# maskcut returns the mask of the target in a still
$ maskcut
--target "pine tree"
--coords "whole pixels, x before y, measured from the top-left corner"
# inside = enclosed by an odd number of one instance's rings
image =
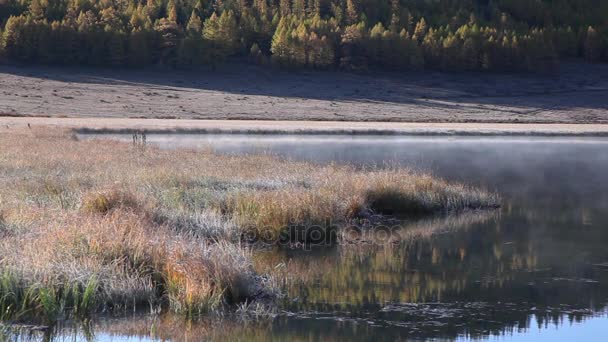
[[[358,21],[358,13],[356,5],[354,1],[355,0],[347,0],[346,3],[346,21],[348,25],[352,25],[357,23]]]
[[[414,30],[413,39],[417,40],[421,43],[423,41],[427,32],[427,26],[424,17],[418,21]]]
[[[304,18],[305,16],[305,1],[303,0],[293,0],[292,10],[292,14],[298,18]]]
[[[222,14],[219,18],[219,27],[221,34],[221,38],[222,44],[225,48],[228,55],[234,54],[239,48],[239,30],[235,15],[233,11],[229,10],[222,13]]]
[[[122,32],[124,30],[122,21],[117,12],[113,7],[109,7],[104,9],[100,13],[100,22],[103,26],[104,30],[111,32]]]
[[[41,21],[41,20],[45,19],[45,10],[42,5],[40,1],[41,0],[32,0],[29,5],[28,10],[30,17],[37,21]]]
[[[279,12],[281,16],[286,16],[290,14],[291,12],[291,7],[290,0],[280,0],[279,5]]]
[[[282,17],[278,24],[272,39],[271,49],[273,61],[285,65],[291,64],[290,43],[291,32],[289,22],[289,17]]]
[[[25,17],[21,16],[16,17],[11,15],[7,21],[4,29],[2,43],[2,47],[7,57],[11,59],[18,60],[22,50],[21,43],[22,45],[22,31],[25,24]]]
[[[203,30],[203,34],[204,38],[210,41],[217,41],[221,40],[221,35],[219,27],[219,19],[215,11],[204,23]]]
[[[255,64],[260,65],[266,64],[266,58],[257,43],[254,43],[251,48],[249,56],[251,61]]]
[[[307,13],[309,17],[320,16],[321,14],[321,7],[320,0],[308,0],[308,6],[307,4],[308,12],[309,13]]]
[[[269,12],[267,0],[254,0],[254,7],[259,17],[264,18],[268,17],[268,12]]]
[[[507,0],[429,1],[381,0],[61,0],[0,0],[0,27],[3,58],[22,61],[47,63],[120,64],[127,62],[132,65],[162,62],[193,64],[205,60],[220,60],[229,55],[250,53],[255,43],[255,56],[275,50],[273,59],[283,61],[287,64],[317,67],[338,64],[343,68],[371,65],[392,69],[418,68],[422,66],[450,70],[551,70],[556,66],[558,57],[583,57],[591,63],[608,58],[606,28],[599,15],[608,7],[598,0],[575,1],[571,0],[541,1]],[[288,18],[280,29],[281,18]]]
[[[146,4],[145,9],[147,16],[153,21],[155,21],[159,16],[160,9],[155,0],[146,0]]]
[[[187,25],[187,31],[192,32],[200,35],[202,33],[202,29],[203,25],[201,20],[199,16],[197,14],[195,10],[193,10]]]
[[[170,21],[177,23],[178,18],[176,5],[174,0],[169,0],[169,2],[167,4],[167,19]]]
[[[362,22],[356,25],[351,25],[345,28],[341,36],[340,47],[341,54],[340,63],[340,68],[351,70],[362,70],[367,69],[368,63],[365,54],[365,50],[363,46],[365,37],[365,26]]]
[[[400,23],[400,9],[399,0],[392,0],[391,11],[391,19],[389,28],[391,32],[396,33],[399,31]]]
[[[160,63],[167,65],[175,65],[177,62],[177,51],[180,33],[179,28],[176,22],[167,18],[160,18],[155,25],[155,30],[160,36]]]
[[[207,40],[211,42],[213,49],[217,50],[214,59],[222,59],[237,52],[239,45],[239,30],[234,13],[230,10],[229,10],[222,13],[222,15],[218,17],[215,13],[205,21],[203,31],[203,37]]]
[[[586,60],[592,63],[598,61],[600,57],[600,44],[601,46],[600,38],[596,30],[590,25],[587,30],[584,46],[584,55]]]

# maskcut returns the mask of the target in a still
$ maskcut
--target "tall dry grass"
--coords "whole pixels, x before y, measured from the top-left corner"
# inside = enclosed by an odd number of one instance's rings
[[[251,251],[241,245],[241,235],[252,232],[276,238],[289,231],[292,225],[317,225],[327,228],[355,218],[378,214],[416,216],[498,206],[498,197],[494,194],[403,169],[357,170],[347,166],[318,166],[308,163],[287,161],[263,155],[241,156],[224,156],[205,151],[182,150],[167,151],[110,141],[76,141],[69,132],[48,129],[20,131],[0,135],[0,273],[8,280],[0,292],[0,305],[11,308],[3,319],[54,320],[69,312],[96,310],[129,310],[143,306],[164,307],[195,316],[228,304],[264,297],[272,297],[275,291],[268,278],[254,273],[251,261]],[[91,286],[94,295],[82,310],[80,295]],[[45,305],[54,310],[41,310]]]

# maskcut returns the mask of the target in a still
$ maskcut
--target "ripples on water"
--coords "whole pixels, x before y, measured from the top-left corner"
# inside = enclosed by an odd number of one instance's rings
[[[147,318],[102,322],[91,328],[98,340],[131,340],[126,336],[150,336],[151,326],[155,336],[179,340],[196,340],[197,334],[226,339],[265,340],[272,339],[395,340],[404,339],[467,340],[471,339],[567,341],[575,335],[586,341],[605,341],[608,328],[608,140],[579,138],[429,138],[307,136],[151,135],[147,141],[165,148],[188,147],[210,147],[221,153],[251,153],[268,152],[291,158],[321,163],[336,162],[361,166],[397,164],[426,170],[445,178],[495,190],[503,196],[503,207],[498,213],[406,223],[403,231],[416,237],[398,245],[382,246],[361,244],[311,251],[266,251],[257,253],[256,260],[261,269],[281,266],[282,272],[291,279],[286,288],[288,295],[281,304],[281,313],[271,322],[243,324],[228,321],[182,327],[176,321]],[[118,139],[130,140],[131,136],[111,136]],[[74,336],[64,332],[58,336]]]

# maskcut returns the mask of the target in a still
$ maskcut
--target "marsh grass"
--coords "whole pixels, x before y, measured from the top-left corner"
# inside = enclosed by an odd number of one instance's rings
[[[408,218],[421,218],[438,213],[446,214],[472,210],[495,208],[499,206],[499,197],[495,194],[458,184],[452,184],[425,174],[419,174],[405,169],[390,169],[371,171],[357,171],[347,167],[332,167],[330,173],[313,188],[301,188],[287,187],[279,190],[238,192],[223,202],[223,210],[232,215],[243,229],[252,231],[259,236],[266,236],[274,240],[294,226],[319,227],[327,229],[326,234],[337,225],[342,225],[352,219],[363,218],[376,214],[387,215]]]
[[[68,311],[74,315],[82,317],[89,314],[95,307],[97,284],[95,278],[91,278],[85,283],[45,284],[41,283],[25,284],[22,276],[11,272],[5,271],[0,277],[0,320],[5,321],[15,320],[22,321],[37,321],[43,323],[53,323]]]
[[[231,242],[209,242],[193,235],[180,233],[167,226],[157,224],[144,214],[123,206],[104,213],[68,214],[62,220],[45,228],[39,228],[33,241],[23,235],[4,239],[2,246],[6,255],[1,264],[4,270],[3,285],[0,289],[0,307],[3,311],[3,320],[21,320],[48,323],[68,316],[95,311],[114,311],[137,310],[149,306],[166,305],[172,310],[192,318],[247,300],[253,300],[263,294],[271,297],[273,291],[259,281],[251,265],[249,251]]]
[[[129,208],[135,210],[141,209],[139,202],[131,193],[115,189],[110,190],[86,194],[82,201],[81,209],[86,213],[93,213],[106,214],[111,211],[120,208]]]
[[[143,307],[167,308],[193,318],[244,303],[250,308],[252,301],[271,300],[277,296],[277,282],[254,271],[250,247],[241,244],[241,237],[248,233],[273,239],[290,234],[293,226],[317,226],[331,230],[354,218],[363,218],[373,215],[400,215],[409,217],[496,207],[499,200],[495,194],[442,180],[405,169],[359,170],[346,166],[323,166],[283,160],[266,155],[224,156],[205,151],[180,150],[164,151],[148,146],[144,149],[113,141],[76,141],[71,134],[54,130],[9,132],[0,136],[0,171],[0,203],[3,209],[0,221],[0,274],[6,283],[0,290],[3,320],[52,321],[80,313],[136,310]],[[295,239],[306,241],[310,237],[306,234]]]

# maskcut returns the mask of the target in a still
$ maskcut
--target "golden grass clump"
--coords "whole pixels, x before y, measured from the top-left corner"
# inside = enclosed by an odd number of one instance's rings
[[[298,226],[324,228],[326,236],[336,225],[341,225],[353,218],[365,218],[375,214],[402,217],[415,218],[437,213],[444,213],[497,207],[499,202],[497,195],[458,184],[452,184],[425,174],[419,174],[403,169],[394,169],[371,171],[356,171],[347,167],[333,167],[327,178],[319,180],[316,187],[288,187],[276,190],[239,192],[225,202],[224,210],[234,216],[242,228],[275,240],[282,234],[289,233],[291,227]]]
[[[89,213],[94,213],[105,214],[115,209],[120,208],[140,209],[141,207],[137,199],[131,193],[115,189],[105,191],[90,193],[83,198],[81,207],[84,212]]]
[[[290,226],[318,227],[329,228],[325,226],[340,214],[339,203],[334,197],[317,190],[313,191],[306,189],[288,189],[258,192],[251,191],[236,194],[225,202],[226,210],[234,216],[236,221],[244,231],[253,232],[262,239],[277,241],[281,234],[287,233]]]

